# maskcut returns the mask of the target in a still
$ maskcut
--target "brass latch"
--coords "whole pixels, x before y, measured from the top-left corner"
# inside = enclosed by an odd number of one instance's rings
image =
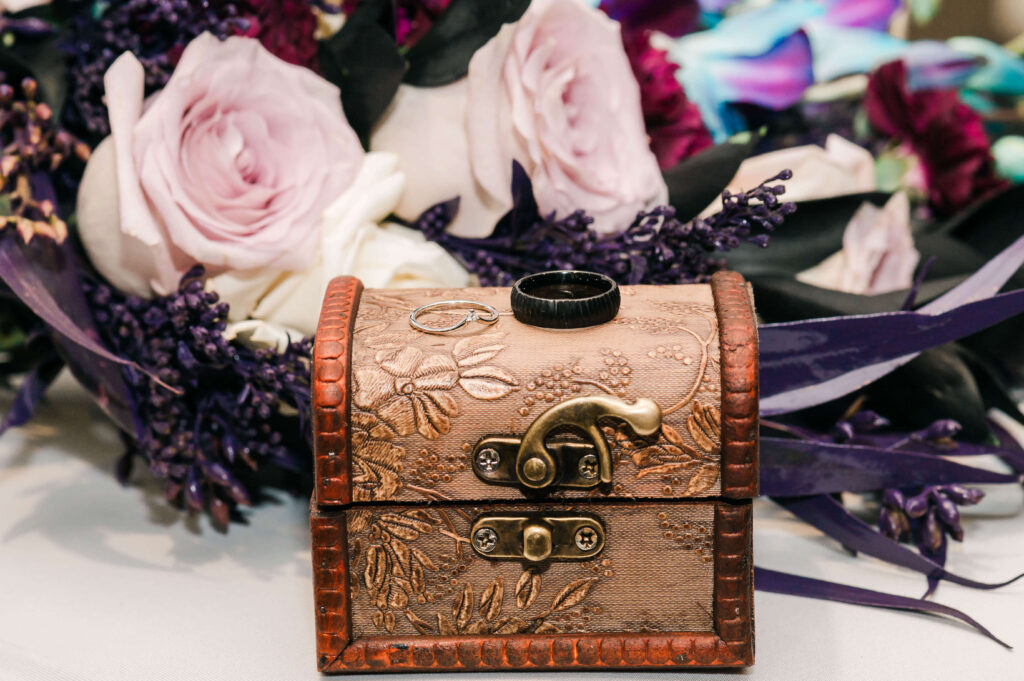
[[[474,521],[471,531],[473,549],[480,555],[489,559],[510,559],[537,562],[548,560],[585,560],[597,555],[603,549],[605,538],[604,527],[596,517],[585,514],[566,516],[551,514],[525,514],[512,516],[496,515],[485,515]]]
[[[542,490],[553,486],[571,488],[589,488],[612,481],[612,462],[608,446],[598,426],[598,420],[607,417],[623,420],[640,436],[651,436],[661,428],[661,409],[650,399],[642,398],[631,404],[611,396],[595,395],[570,399],[553,406],[540,415],[520,438],[505,436],[486,436],[478,442],[473,453],[473,467],[477,476],[489,483],[521,486],[534,490]],[[554,430],[563,428],[581,431],[590,442],[569,441],[545,442]]]

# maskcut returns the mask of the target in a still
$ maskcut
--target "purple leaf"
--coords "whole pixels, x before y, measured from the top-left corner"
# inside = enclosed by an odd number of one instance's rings
[[[38,404],[49,387],[65,365],[64,361],[55,354],[45,358],[26,373],[10,408],[0,423],[0,435],[11,427],[24,425],[31,419]]]
[[[759,567],[755,567],[755,588],[760,591],[866,606],[949,616],[964,622],[995,642],[1007,648],[1012,647],[999,639],[986,628],[964,613],[953,608],[925,600],[911,598],[785,573]]]
[[[0,236],[0,277],[17,297],[42,319],[53,332],[58,351],[74,375],[93,396],[99,405],[122,430],[133,435],[139,433],[131,397],[120,368],[126,365],[142,371],[139,367],[110,352],[102,343],[82,287],[80,260],[67,240],[62,245],[46,239],[35,239],[30,245],[24,245],[10,231]]]
[[[65,338],[101,358],[120,364],[131,364],[131,362],[115,355],[106,349],[91,333],[72,320],[54,297],[14,236],[9,232],[0,241],[0,277],[28,307],[54,330]]]
[[[801,519],[851,550],[861,552],[887,562],[913,570],[938,579],[943,579],[965,586],[981,589],[995,589],[1012,583],[1024,576],[1020,574],[1008,580],[998,583],[986,583],[962,577],[948,571],[942,566],[883,535],[851,514],[835,499],[828,494],[802,497],[773,497],[773,500]]]
[[[964,304],[951,310],[934,313],[901,312],[848,316],[759,326],[762,401],[761,410],[762,415],[774,415],[794,411],[833,400],[863,387],[917,356],[921,351],[953,341],[986,328],[1024,311],[1024,289]]]
[[[864,492],[896,487],[907,487],[953,483],[1017,483],[1018,476],[999,473],[960,464],[933,455],[886,450],[872,447],[825,443],[769,437],[761,437],[761,470],[760,479],[762,495],[786,497],[844,492]]]
[[[837,359],[847,361],[847,373],[815,375],[815,368],[803,365],[798,354],[791,355],[787,370],[799,376],[795,387],[788,386],[786,376],[767,393],[768,383],[762,377],[762,394],[770,397],[761,401],[761,412],[766,415],[785,413],[825,403],[861,388],[913,359],[921,350],[907,350],[907,354],[884,360],[867,360],[853,352]],[[1016,292],[992,298],[1024,263],[1024,237],[1020,237],[983,266],[972,276],[948,292],[919,309],[917,314],[942,315],[973,303],[983,304],[1002,299],[1009,307],[1011,298]],[[839,318],[831,320],[812,320],[787,324],[760,326],[762,353],[766,338],[771,340],[776,328],[782,329],[789,342],[799,342],[795,327],[804,324],[808,334],[803,340],[814,340],[815,325],[843,320]],[[961,329],[959,334],[952,333],[952,340],[965,336],[1011,316],[1014,312],[1002,316],[997,312],[984,308],[970,308],[994,313],[987,319],[973,319],[973,323],[983,326]],[[891,336],[896,330],[876,327],[874,332],[859,338],[847,338],[846,346],[870,347],[875,339]],[[877,315],[847,318],[852,322],[867,319],[869,328]],[[843,327],[845,333],[865,332],[864,328],[852,325]],[[775,341],[780,352],[786,350],[780,338]],[[924,347],[932,347],[940,343],[933,343]],[[837,354],[844,353],[834,348]]]

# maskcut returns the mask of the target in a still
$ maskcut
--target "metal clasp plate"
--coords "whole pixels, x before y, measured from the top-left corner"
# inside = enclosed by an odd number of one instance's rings
[[[499,560],[524,560],[530,562],[541,562],[547,560],[585,560],[600,554],[605,542],[605,529],[596,516],[585,514],[564,515],[531,513],[519,515],[483,515],[474,522],[471,530],[472,544],[475,551],[485,558]]]
[[[493,484],[516,485],[535,490],[542,490],[550,487],[589,488],[612,481],[612,462],[608,446],[598,426],[598,420],[607,417],[624,421],[639,435],[650,436],[661,428],[661,409],[651,399],[641,398],[632,404],[603,394],[567,400],[548,409],[535,420],[521,438],[505,436],[486,436],[477,443],[473,453],[473,470],[480,479]],[[554,430],[564,428],[579,431],[589,442],[570,441],[546,442]]]

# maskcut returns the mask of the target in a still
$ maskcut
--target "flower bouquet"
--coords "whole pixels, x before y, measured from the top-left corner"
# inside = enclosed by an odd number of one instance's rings
[[[946,568],[949,540],[965,541],[959,508],[981,500],[980,484],[1020,485],[1024,452],[1006,425],[1024,418],[1018,409],[1024,234],[1016,220],[1022,198],[1024,62],[1016,48],[976,38],[907,41],[906,26],[926,23],[939,2],[816,0],[801,2],[586,0],[68,0],[43,6],[0,5],[0,281],[0,367],[16,394],[0,430],[24,424],[65,366],[122,432],[125,448],[116,476],[151,475],[162,481],[168,503],[205,515],[224,531],[272,485],[303,493],[310,489],[310,348],[321,300],[331,278],[354,274],[369,287],[421,288],[508,285],[525,274],[554,269],[589,269],[628,285],[702,282],[727,265],[752,281],[761,317],[762,492],[847,549],[920,572],[927,582],[924,598],[909,598],[767,570],[757,571],[757,589],[958,617],[994,639],[978,622],[929,598],[941,581],[994,589]],[[856,496],[868,515],[846,502]]]

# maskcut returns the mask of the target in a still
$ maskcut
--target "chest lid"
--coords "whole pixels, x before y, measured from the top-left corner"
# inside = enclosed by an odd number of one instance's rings
[[[620,311],[610,322],[579,329],[549,329],[524,324],[513,318],[508,288],[444,290],[363,290],[360,281],[346,276],[333,280],[324,299],[314,352],[313,387],[314,450],[319,504],[326,506],[376,501],[426,502],[598,497],[651,498],[749,498],[757,494],[757,355],[756,326],[748,287],[738,274],[721,271],[708,285],[622,286]],[[500,316],[492,325],[473,323],[446,334],[428,334],[411,328],[408,315],[423,304],[464,298],[493,306]],[[448,326],[465,312],[434,312],[430,326]]]

